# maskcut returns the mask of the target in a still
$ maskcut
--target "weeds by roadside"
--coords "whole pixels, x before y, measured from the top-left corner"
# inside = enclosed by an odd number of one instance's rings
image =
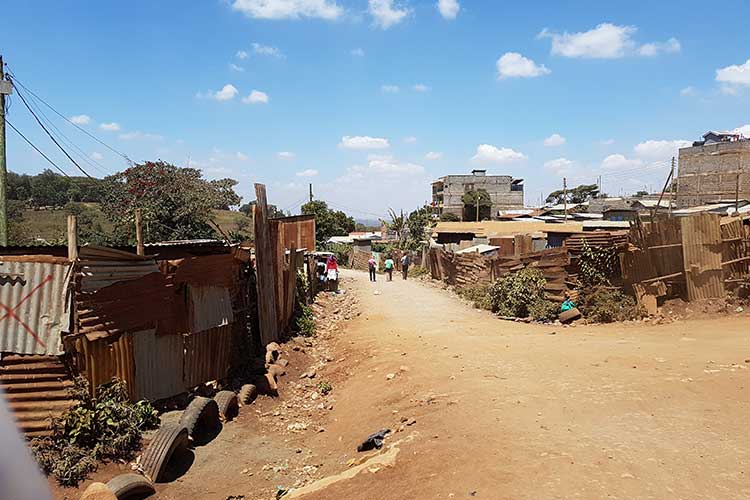
[[[620,291],[605,287],[597,287],[590,290],[582,290],[581,293],[578,307],[585,318],[592,322],[603,323],[639,319],[646,315],[642,307],[638,306],[633,298],[624,294]]]

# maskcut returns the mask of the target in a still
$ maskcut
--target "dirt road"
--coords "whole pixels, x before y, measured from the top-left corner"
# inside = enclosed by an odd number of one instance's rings
[[[292,405],[283,396],[299,383],[295,372],[282,383],[282,401],[264,398],[224,430],[215,441],[196,450],[192,468],[179,480],[159,487],[159,498],[222,498],[242,494],[247,499],[267,499],[277,486],[288,486],[307,470],[314,490],[297,498],[324,500],[481,498],[496,499],[646,498],[705,499],[750,498],[750,441],[747,430],[750,407],[750,330],[747,316],[725,317],[709,321],[687,321],[657,326],[642,324],[571,327],[529,325],[498,320],[487,312],[475,310],[444,291],[413,281],[370,284],[365,273],[347,272],[343,286],[358,297],[361,315],[349,321],[328,347],[331,356],[315,380],[331,380],[334,390],[320,406],[318,400],[294,407],[318,422],[299,432],[287,433],[290,418],[279,422],[276,431],[260,421],[262,415],[284,419],[283,409]],[[383,428],[395,430],[375,462],[356,463],[376,453],[356,453],[356,445],[369,434]]]

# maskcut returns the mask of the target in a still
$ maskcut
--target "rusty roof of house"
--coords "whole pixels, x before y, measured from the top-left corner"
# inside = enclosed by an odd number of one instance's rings
[[[525,234],[538,232],[553,233],[575,233],[583,231],[583,225],[579,222],[574,222],[548,223],[540,221],[486,221],[482,222],[439,222],[433,229],[433,237],[440,233],[451,233],[455,234],[468,233],[474,234],[477,237],[486,237],[500,235]]]

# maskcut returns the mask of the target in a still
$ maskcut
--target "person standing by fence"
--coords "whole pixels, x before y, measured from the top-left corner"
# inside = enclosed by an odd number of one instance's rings
[[[387,277],[387,281],[392,281],[392,277],[393,271],[395,264],[392,258],[393,257],[389,255],[385,262],[385,270]]]
[[[369,260],[368,261],[369,277],[371,282],[376,282],[376,273],[377,263],[375,259],[371,256]]]
[[[406,280],[408,276],[408,271],[410,264],[410,257],[408,253],[406,253],[402,256],[401,260],[402,272],[403,280]]]

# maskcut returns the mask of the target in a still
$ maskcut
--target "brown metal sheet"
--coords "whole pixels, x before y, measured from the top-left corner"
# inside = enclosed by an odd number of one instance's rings
[[[189,315],[190,319],[189,328],[190,332],[199,332],[213,328],[223,326],[232,323],[234,320],[232,306],[232,302],[229,289],[225,287],[200,285],[189,285],[190,309]]]
[[[233,324],[231,324],[185,336],[184,379],[186,388],[191,388],[206,382],[225,378],[229,370],[232,341]]]
[[[239,263],[232,254],[221,254],[217,255],[211,255],[194,257],[170,261],[170,264],[176,266],[174,281],[175,285],[186,283],[195,285],[232,286],[239,278]]]
[[[72,378],[61,358],[57,356],[19,355],[5,355],[0,362],[0,388],[10,409],[14,413],[19,429],[29,437],[45,436],[51,433],[50,425],[53,418],[60,417],[64,411],[73,406],[76,402],[71,396],[69,389],[73,386]]]
[[[135,366],[133,354],[132,337],[131,332],[91,341],[84,336],[79,340],[84,359],[82,368],[93,390],[102,384],[109,382],[115,377],[126,382],[131,399],[135,398]]]
[[[80,291],[86,293],[92,292],[111,285],[115,283],[139,278],[151,273],[159,272],[159,268],[153,259],[146,260],[81,260],[79,263],[80,285]]]
[[[155,329],[137,332],[132,335],[133,353],[135,361],[135,380],[134,395],[137,400],[146,399],[151,401],[173,397],[185,391],[183,380],[183,354],[184,348],[182,335],[156,335]]]
[[[681,218],[683,258],[689,300],[693,300],[724,297],[722,262],[722,241],[720,225],[720,216],[704,213],[699,215]]]
[[[36,262],[5,260],[0,256],[0,351],[12,353],[58,355],[63,353],[62,333],[70,331],[70,282],[72,274],[71,264],[56,264],[45,261]]]

